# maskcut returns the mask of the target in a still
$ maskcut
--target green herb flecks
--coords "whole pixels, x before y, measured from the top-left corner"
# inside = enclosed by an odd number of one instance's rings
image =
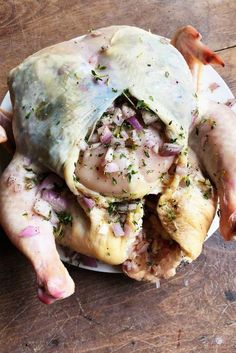
[[[187,187],[189,187],[191,183],[189,176],[187,175],[185,178],[185,183]]]
[[[107,67],[103,65],[98,64],[96,68],[96,70],[105,70]]]
[[[66,212],[59,212],[57,213],[56,213],[61,224],[67,225],[69,225],[67,224],[72,225],[72,221],[73,219],[72,215]]]
[[[62,224],[58,224],[58,225],[53,227],[53,233],[55,238],[57,239],[62,238],[64,234],[64,230]]]
[[[27,177],[24,178],[25,189],[28,190],[33,189],[39,182],[37,178],[38,177],[31,177],[33,178]]]
[[[107,208],[108,211],[108,213],[111,217],[112,214],[116,212],[116,207],[117,207],[116,203],[109,203],[108,210]]]
[[[94,80],[97,81],[102,81],[104,77],[107,77],[107,75],[99,75],[98,72],[97,74],[95,70],[91,70],[91,74],[92,74]]]
[[[122,92],[122,96],[123,94],[124,96],[129,102],[134,108],[135,106],[135,105],[133,101],[132,101],[130,97],[131,97],[130,93],[128,89],[126,89]]]
[[[117,185],[117,181],[113,176],[112,178],[112,183],[113,185]]]
[[[136,104],[136,108],[141,110],[142,109],[149,111],[150,109],[146,103],[145,104],[144,100],[138,100]]]

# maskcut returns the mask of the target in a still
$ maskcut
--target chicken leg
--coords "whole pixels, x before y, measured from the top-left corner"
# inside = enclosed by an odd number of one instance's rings
[[[53,232],[53,225],[47,220],[33,212],[34,203],[36,199],[37,187],[34,183],[34,178],[30,179],[28,176],[32,169],[38,168],[21,155],[16,153],[12,161],[3,174],[0,180],[0,202],[1,206],[0,213],[1,224],[11,240],[26,256],[32,264],[36,273],[38,286],[38,296],[41,301],[46,304],[50,304],[56,300],[64,298],[70,295],[74,292],[74,284],[66,269],[62,263],[57,252]]]
[[[236,234],[236,160],[235,156],[236,148],[236,143],[234,131],[234,126],[236,126],[236,115],[231,109],[224,105],[200,98],[199,103],[199,115],[195,122],[189,141],[190,145],[196,153],[207,173],[216,186],[220,200],[220,231],[226,240],[232,239]],[[172,44],[181,52],[188,64],[193,74],[197,91],[199,87],[198,83],[201,75],[201,65],[210,63],[224,66],[222,59],[202,43],[200,42],[201,36],[192,26],[186,26],[177,31],[172,40]],[[200,95],[201,92],[196,92]]]

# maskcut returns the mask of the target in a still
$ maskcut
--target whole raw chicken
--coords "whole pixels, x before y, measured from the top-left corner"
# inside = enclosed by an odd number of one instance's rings
[[[0,118],[0,141],[12,149],[16,146],[13,159],[0,178],[0,222],[9,238],[30,260],[35,270],[37,277],[39,299],[48,304],[72,294],[74,290],[74,283],[60,259],[54,241],[77,252],[103,261],[109,264],[122,264],[123,271],[132,278],[157,282],[162,278],[168,278],[174,275],[179,264],[183,261],[192,261],[201,254],[202,245],[215,214],[218,195],[220,200],[220,231],[227,240],[233,238],[236,228],[236,168],[235,157],[236,143],[232,127],[236,122],[236,115],[228,107],[204,100],[198,91],[201,65],[210,63],[224,65],[220,58],[200,42],[200,35],[191,25],[178,30],[171,42],[164,38],[138,28],[126,26],[113,26],[92,32],[84,36],[44,49],[31,56],[9,73],[9,86],[13,108],[13,120],[1,111]]]

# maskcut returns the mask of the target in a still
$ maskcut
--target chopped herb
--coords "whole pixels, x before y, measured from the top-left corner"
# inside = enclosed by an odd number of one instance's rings
[[[173,139],[170,139],[170,143],[175,143],[177,140],[177,138]]]
[[[131,182],[132,178],[133,175],[139,173],[136,171],[132,170],[126,174],[126,176],[128,180],[129,184]]]
[[[167,173],[165,171],[164,174],[163,172],[159,178],[161,181],[164,181],[164,177],[165,177]],[[161,206],[160,205],[160,207],[161,207]]]
[[[211,129],[213,130],[216,126],[216,121],[212,121]]]
[[[180,133],[179,136],[179,137],[183,139],[185,137],[184,133]]]
[[[31,111],[29,112],[25,115],[25,119],[29,119],[30,115],[31,115]]]
[[[169,77],[169,72],[167,71],[166,70],[165,75],[166,78]]]
[[[151,101],[155,101],[154,100],[153,96],[149,96],[149,98]]]
[[[115,185],[117,184],[117,180],[113,177],[112,178],[112,184]]]
[[[25,212],[21,215],[24,216],[28,216],[28,214],[29,213]]]
[[[121,159],[122,158],[126,158],[126,155],[123,153],[121,153],[119,157]]]
[[[41,101],[38,105],[35,112],[35,115],[37,119],[42,121],[47,120],[50,114],[52,114],[54,107],[53,102]]]
[[[109,215],[111,216],[113,212],[114,213],[116,210],[116,203],[109,203],[108,210]]]
[[[144,150],[144,153],[146,157],[150,158],[149,152],[146,150]]]
[[[187,187],[189,187],[191,183],[190,180],[189,176],[186,176],[185,179],[185,183]]]
[[[60,224],[58,225],[53,227],[53,233],[55,238],[61,238],[64,234],[64,232],[62,224]]]
[[[127,175],[128,182],[130,183],[132,179],[132,176],[129,172]]]
[[[104,154],[105,153],[100,153],[99,152],[98,157],[102,157]]]
[[[95,80],[96,81],[100,81],[98,80],[102,81],[102,77],[104,76],[100,76],[94,71],[96,70],[91,70],[91,73],[93,77]]]
[[[148,67],[151,67],[151,64],[147,64]]]
[[[105,70],[107,67],[103,65],[98,64],[96,68],[98,70]]]
[[[112,92],[116,93],[118,90],[114,88],[112,88]]]
[[[149,110],[148,111],[150,110],[148,106],[144,101],[145,100],[138,100],[136,104],[136,108],[139,109]]]
[[[57,213],[56,213],[59,219],[60,223],[65,224],[63,225],[68,225],[68,224],[72,225],[72,221],[73,219],[71,214],[64,212],[59,212]]]
[[[208,190],[203,193],[203,197],[206,199],[209,199],[211,195],[211,190]]]
[[[144,159],[142,159],[142,166],[145,167],[147,165]]]
[[[169,221],[172,221],[176,219],[176,215],[174,211],[174,210],[169,207],[167,207],[166,211],[166,215]]]
[[[127,89],[125,89],[122,93],[125,97],[131,104],[131,105],[135,107],[135,106],[134,102],[130,99],[131,96],[129,90]]]
[[[26,190],[29,190],[35,187],[38,183],[38,181],[37,177],[29,178],[30,177],[26,177],[24,178],[25,186]]]
[[[172,120],[171,120],[168,125],[171,125],[172,124]]]

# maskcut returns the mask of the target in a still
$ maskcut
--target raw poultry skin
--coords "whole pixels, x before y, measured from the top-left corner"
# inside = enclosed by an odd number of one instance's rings
[[[86,36],[47,48],[31,56],[10,73],[9,84],[14,109],[13,128],[17,151],[11,163],[2,176],[0,185],[1,223],[10,239],[32,262],[38,278],[38,295],[43,302],[50,303],[73,293],[74,284],[57,255],[53,234],[59,243],[83,254],[97,258],[111,264],[123,264],[124,273],[136,279],[157,282],[162,277],[167,278],[174,275],[177,267],[183,259],[191,261],[200,254],[203,242],[215,213],[217,197],[213,185],[201,172],[197,157],[188,146],[188,132],[192,131],[190,142],[212,180],[217,186],[221,200],[223,185],[229,196],[224,205],[226,210],[221,229],[226,230],[229,213],[228,199],[233,213],[234,204],[231,199],[233,188],[228,188],[229,184],[217,183],[212,171],[215,167],[219,168],[218,155],[213,153],[212,167],[196,146],[193,121],[196,117],[198,101],[196,97],[191,74],[183,57],[166,39],[133,27],[115,26],[90,33]],[[184,56],[193,74],[196,57],[206,63],[211,61],[221,64],[220,59],[206,47],[199,44],[199,34],[189,26],[177,32],[172,42]],[[4,125],[2,126],[2,142],[6,141]],[[199,116],[195,124],[202,124]],[[236,115],[228,113],[233,121]],[[212,105],[211,115],[216,114]],[[15,209],[12,215],[13,199]],[[22,145],[22,136],[26,143]]]

